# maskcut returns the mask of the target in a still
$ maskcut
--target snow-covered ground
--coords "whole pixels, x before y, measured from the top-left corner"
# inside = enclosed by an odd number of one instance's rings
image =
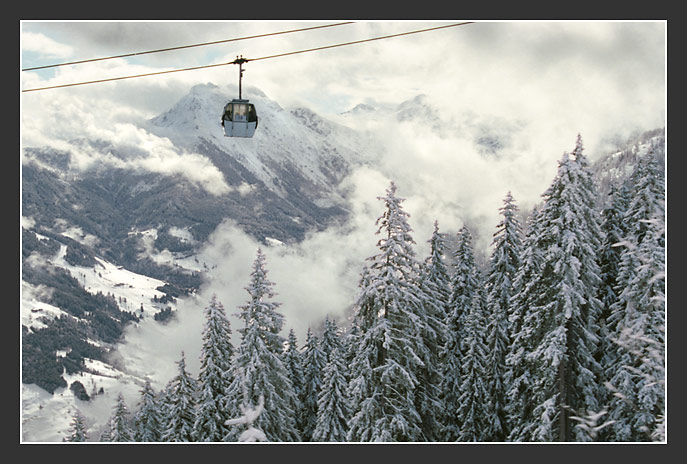
[[[78,380],[83,384],[92,400],[83,401],[75,397],[68,387],[59,389],[52,395],[34,384],[21,384],[21,438],[23,442],[60,442],[67,434],[74,412],[78,408],[84,417],[90,440],[97,440],[111,414],[118,392],[123,394],[127,405],[131,411],[135,410],[145,378],[150,378],[156,390],[162,388],[174,374],[175,363],[159,363],[163,371],[153,371],[143,350],[143,344],[129,344],[124,352],[114,351],[108,362],[86,359],[87,373],[70,375],[65,372],[64,377],[68,385]],[[175,311],[179,302],[155,305],[151,299],[165,295],[156,288],[165,285],[163,281],[134,273],[99,258],[93,268],[69,265],[64,258],[67,248],[63,245],[51,262],[68,270],[89,293],[113,294],[121,309],[135,312],[141,316],[140,307],[144,308],[142,321],[131,324],[125,332],[135,334],[133,340],[142,340],[157,337],[164,340],[166,327],[151,317],[164,306],[172,306]],[[45,327],[42,318],[49,319],[68,314],[59,308],[41,301],[41,294],[45,289],[22,282],[20,315],[22,324],[34,329]],[[94,339],[89,342],[98,344]]]
[[[48,326],[43,322],[44,319],[51,320],[67,313],[63,311],[59,308],[43,302],[39,300],[41,293],[45,291],[42,287],[37,287],[22,281],[22,302],[20,308],[20,312],[21,324],[32,329],[40,329]]]
[[[104,363],[93,360],[86,360],[87,367],[94,373],[87,373],[71,375],[65,373],[64,377],[68,384],[78,381],[82,383],[90,397],[90,401],[84,401],[75,397],[68,387],[57,389],[52,395],[34,384],[22,384],[21,393],[21,442],[60,442],[67,436],[74,413],[77,408],[84,417],[89,441],[97,441],[99,436],[112,412],[118,392],[122,393],[129,408],[133,410],[139,400],[140,392],[145,380],[141,378],[123,373]],[[97,394],[101,387],[103,393]]]

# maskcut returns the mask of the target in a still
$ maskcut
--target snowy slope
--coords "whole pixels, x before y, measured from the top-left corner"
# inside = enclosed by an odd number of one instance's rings
[[[109,416],[117,394],[122,392],[129,407],[133,409],[138,401],[139,391],[149,377],[157,389],[164,385],[167,373],[160,377],[149,375],[155,373],[150,367],[137,364],[134,356],[127,361],[118,356],[106,362],[86,358],[86,371],[79,374],[62,374],[69,387],[75,380],[83,384],[92,400],[86,402],[77,398],[68,387],[57,389],[52,395],[33,384],[22,384],[21,439],[27,442],[46,442],[61,441],[66,434],[74,412],[77,407],[85,417],[88,434],[93,440],[97,439]],[[134,273],[96,257],[97,264],[93,267],[73,266],[64,259],[67,247],[63,245],[51,260],[52,264],[66,269],[90,293],[112,294],[119,302],[121,309],[134,312],[143,317],[139,323],[135,323],[128,329],[157,330],[162,326],[152,316],[164,306],[176,307],[176,303],[154,304],[152,298],[165,296],[157,288],[164,285],[163,281]],[[49,289],[35,287],[23,281],[20,307],[22,324],[35,330],[45,327],[50,319],[61,316],[74,317],[59,308],[41,301],[41,294]],[[91,344],[103,346],[99,341],[88,339]],[[110,349],[117,347],[105,346]]]
[[[333,188],[349,172],[351,165],[361,163],[369,151],[353,130],[322,118],[306,108],[284,109],[257,89],[247,89],[242,96],[255,104],[259,119],[258,128],[254,137],[249,139],[225,137],[220,126],[220,118],[223,107],[232,97],[232,91],[212,84],[195,85],[189,93],[166,112],[152,119],[146,129],[160,137],[167,137],[178,147],[191,151],[208,151],[207,144],[237,161],[265,185],[283,197],[288,196],[284,183],[289,181],[289,177],[296,176],[310,194],[320,195],[322,199],[341,203]]]
[[[599,196],[602,206],[607,206],[612,183],[618,186],[631,175],[636,166],[639,159],[646,156],[651,156],[655,158],[661,168],[665,170],[666,156],[666,146],[665,131],[661,129],[655,129],[635,136],[631,138],[612,152],[601,156],[592,163],[592,168],[596,178],[599,191]]]

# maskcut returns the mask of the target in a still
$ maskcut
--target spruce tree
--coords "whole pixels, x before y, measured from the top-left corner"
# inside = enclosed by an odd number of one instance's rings
[[[360,281],[361,295],[358,299],[354,322],[356,329],[351,331],[358,334],[354,337],[355,343],[350,345],[354,354],[351,363],[350,375],[347,395],[350,401],[351,409],[351,417],[347,434],[347,441],[380,441],[381,434],[376,427],[378,420],[384,413],[383,409],[382,396],[378,382],[378,376],[374,370],[376,366],[382,359],[381,342],[384,336],[381,324],[377,323],[377,310],[373,304],[375,300],[374,295],[365,296],[370,289],[367,285],[369,281],[369,268],[364,267]]]
[[[619,188],[612,183],[610,192],[611,200],[609,206],[602,211],[602,230],[603,234],[602,245],[599,255],[599,263],[601,274],[601,283],[599,289],[599,299],[602,305],[600,321],[600,345],[597,354],[597,358],[605,372],[611,366],[616,348],[610,334],[608,324],[612,309],[618,300],[620,265],[624,247],[619,246],[626,236],[626,225],[624,217],[629,201],[627,186],[623,185]]]
[[[597,297],[601,274],[595,258],[601,243],[600,217],[596,205],[596,190],[587,158],[583,155],[582,137],[578,137],[574,151],[563,155],[556,177],[543,196],[544,203],[537,217],[537,240],[533,245],[540,249],[540,273],[534,277],[530,303],[522,317],[518,345],[526,348],[524,355],[525,368],[522,373],[529,384],[529,400],[534,407],[515,432],[518,439],[530,441],[563,441],[584,440],[586,435],[573,427],[572,415],[599,411],[599,394],[600,366],[594,357],[598,343],[600,303]]]
[[[526,233],[523,243],[520,264],[515,274],[513,285],[514,292],[508,312],[510,345],[506,358],[505,384],[506,388],[506,402],[505,406],[508,433],[507,441],[526,441],[527,427],[533,423],[529,420],[533,406],[529,399],[531,384],[534,378],[526,361],[526,356],[534,347],[528,334],[521,330],[527,310],[533,303],[537,295],[536,278],[540,273],[543,262],[542,250],[537,246],[540,232],[539,208],[535,207],[527,219]]]
[[[283,362],[293,387],[294,396],[297,401],[295,409],[296,413],[296,428],[302,438],[302,432],[305,426],[305,420],[303,411],[302,400],[304,393],[305,382],[303,368],[303,357],[298,347],[297,338],[293,329],[290,329],[286,348],[283,357]]]
[[[472,237],[468,228],[464,225],[459,232],[457,247],[454,253],[454,266],[451,281],[451,292],[446,319],[447,335],[446,342],[442,351],[443,369],[441,388],[443,395],[444,414],[442,420],[443,427],[442,431],[443,441],[456,441],[460,439],[462,432],[461,404],[465,404],[468,398],[461,399],[464,393],[462,388],[465,356],[470,347],[467,341],[467,319],[474,306],[478,307],[480,296],[479,292],[480,284],[472,247]],[[483,360],[472,357],[473,363],[468,369],[483,369]],[[483,343],[483,338],[474,334],[470,334],[470,340],[478,340]],[[472,353],[479,357],[485,355],[480,347],[478,353]],[[474,393],[481,396],[480,401],[485,399],[479,391]],[[478,310],[481,316],[482,308]]]
[[[195,440],[202,442],[221,442],[229,431],[224,422],[229,419],[226,395],[233,380],[232,364],[234,352],[234,348],[231,342],[231,327],[222,303],[213,295],[209,304],[204,310],[206,321],[202,335],[202,344],[200,360],[200,368],[198,380],[198,399],[194,430]]]
[[[74,414],[72,420],[68,434],[62,441],[69,442],[86,442],[88,438],[85,425],[84,418],[80,411],[77,409]]]
[[[485,366],[486,348],[484,344],[486,323],[484,312],[484,295],[481,289],[481,277],[475,263],[471,232],[465,226],[460,230],[458,245],[455,257],[455,274],[453,280],[452,314],[455,318],[454,326],[458,326],[458,341],[456,345],[461,350],[455,355],[460,356],[460,375],[459,396],[457,400],[457,415],[450,419],[455,421],[459,429],[458,440],[472,442],[481,441],[485,431],[486,407],[488,401],[485,380]]]
[[[120,392],[117,397],[116,401],[110,421],[109,437],[109,441],[114,442],[129,442],[133,441],[133,432],[128,422],[128,418],[129,412],[124,400],[122,393]]]
[[[166,385],[158,393],[155,398],[160,426],[159,427],[159,441],[163,441],[162,435],[166,429],[167,429],[171,419],[170,412],[172,408],[171,400],[173,384],[174,379],[170,379]]]
[[[622,244],[623,252],[619,266],[618,285],[618,300],[611,308],[609,319],[609,332],[616,348],[606,373],[609,379],[609,387],[614,394],[610,403],[609,419],[614,421],[610,428],[610,439],[616,441],[648,441],[663,437],[662,431],[665,412],[665,375],[664,371],[665,327],[665,204],[663,177],[654,158],[650,154],[640,159],[630,180],[632,199],[624,216],[627,232]]]
[[[317,418],[318,398],[321,388],[323,371],[327,363],[327,357],[320,347],[320,342],[318,337],[313,335],[311,329],[308,327],[303,355],[304,381],[303,395],[301,399],[304,426],[301,437],[303,441],[310,441],[314,430]]]
[[[392,182],[386,196],[378,198],[385,202],[385,211],[377,221],[378,232],[382,237],[377,244],[380,253],[368,259],[371,265],[365,268],[361,281],[361,292],[356,302],[357,319],[360,325],[359,350],[353,362],[351,381],[352,405],[353,409],[348,436],[348,441],[422,441],[422,420],[415,406],[415,392],[418,382],[417,372],[423,366],[422,323],[422,291],[418,284],[419,266],[414,256],[411,229],[407,221],[408,215],[401,206],[403,199],[396,197],[396,185]]]
[[[336,349],[342,349],[342,341],[338,326],[335,320],[329,318],[329,314],[325,316],[324,328],[320,342],[320,347],[325,356],[327,362],[329,362],[331,353]]]
[[[147,378],[143,388],[140,392],[141,395],[137,411],[134,416],[134,420],[133,437],[135,442],[156,442],[160,441],[161,427],[162,426],[159,408],[155,397],[155,393],[149,380]]]
[[[256,421],[255,426],[263,431],[268,441],[299,441],[299,436],[296,426],[296,409],[298,404],[288,372],[282,360],[283,347],[285,340],[280,334],[283,323],[283,316],[277,310],[281,304],[272,300],[276,295],[273,290],[274,283],[267,278],[267,270],[265,266],[265,256],[260,248],[254,261],[249,284],[246,288],[250,298],[246,305],[241,306],[239,316],[245,325],[240,330],[241,342],[237,350],[234,367],[235,377],[231,387],[229,412],[231,417],[238,417],[241,413],[239,405],[244,404],[259,404],[260,395],[264,396],[264,409]],[[231,432],[228,439],[233,439],[235,433]],[[245,398],[242,392],[244,384],[246,388]]]
[[[166,427],[161,436],[161,441],[170,442],[190,442],[195,441],[194,428],[197,397],[197,383],[186,369],[186,365],[184,352],[182,352],[180,361],[178,363],[179,372],[177,376],[172,379],[169,390],[167,400],[169,406]]]
[[[466,320],[466,326],[464,332],[464,342],[468,346],[461,361],[461,379],[458,415],[460,423],[459,441],[470,442],[479,442],[484,441],[488,430],[488,405],[489,400],[487,386],[485,382],[487,376],[485,372],[486,350],[484,339],[485,318],[483,313],[484,303],[483,298],[478,297],[474,299]]]
[[[316,418],[316,424],[312,436],[312,441],[325,442],[340,442],[345,441],[348,428],[349,406],[346,394],[347,386],[346,379],[344,375],[345,368],[342,347],[335,347],[330,354],[328,362],[323,371],[322,385],[318,397],[318,404]]]
[[[516,273],[520,266],[522,232],[520,224],[516,216],[518,209],[509,191],[500,210],[504,218],[499,223],[492,243],[493,249],[490,260],[489,269],[485,284],[487,294],[486,315],[486,347],[487,353],[485,369],[487,396],[487,405],[485,439],[491,441],[505,441],[508,431],[506,408],[506,357],[511,346],[511,338],[509,318],[514,291],[513,284]]]
[[[446,342],[447,336],[446,320],[451,291],[450,275],[445,260],[446,237],[439,230],[438,221],[435,221],[433,233],[429,241],[430,245],[430,254],[425,260],[421,268],[420,279],[420,287],[423,293],[422,332],[421,337],[424,344],[424,354],[423,365],[418,372],[419,383],[416,390],[416,407],[422,418],[422,428],[425,441],[435,441],[442,438],[442,425],[441,420],[444,410],[441,388],[443,359],[442,350]]]
[[[448,320],[450,321],[449,328],[458,341],[457,347],[463,354],[468,348],[463,340],[467,317],[473,305],[473,301],[478,298],[480,286],[479,276],[475,262],[472,244],[472,235],[467,227],[463,226],[459,232],[457,247],[454,253],[454,266],[451,284],[452,293],[449,302],[449,309]]]
[[[437,304],[432,306],[437,306],[441,312],[432,315],[441,321],[433,322],[438,325],[439,329],[434,329],[438,338],[436,344],[441,344],[442,340],[440,336],[445,336],[445,328],[444,321],[449,311],[449,304],[451,296],[451,274],[446,261],[446,235],[439,232],[439,222],[435,220],[433,233],[428,243],[430,243],[430,255],[426,258],[422,269],[421,280],[425,290]]]
[[[358,343],[360,334],[359,323],[354,315],[351,320],[350,325],[345,331],[343,335],[343,345],[345,364],[349,367],[346,371],[346,376],[349,381],[350,379],[350,367],[358,349]]]

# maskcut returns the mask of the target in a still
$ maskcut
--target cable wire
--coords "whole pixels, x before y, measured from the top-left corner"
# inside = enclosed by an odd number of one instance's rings
[[[215,41],[195,44],[172,47],[160,49],[123,54],[111,56],[69,62],[25,68],[20,71],[29,71],[45,69],[56,67],[81,64],[112,59],[129,57],[162,52],[173,51],[184,49],[218,44],[264,37],[280,35],[297,32],[319,29],[351,24],[355,22],[344,22],[340,23],[303,28],[256,35]]]
[[[246,61],[255,61],[280,57],[303,53],[339,47],[368,42],[385,39],[420,33],[441,29],[465,25],[470,24],[474,22],[464,22],[460,23],[434,27],[426,29],[412,31],[390,35],[366,39],[331,45],[291,52],[262,57],[260,58],[249,59]]]
[[[304,53],[328,49],[356,44],[420,33],[475,23],[473,22],[462,22],[453,24],[395,34],[348,42],[284,53],[249,59],[242,59],[243,62],[264,60],[269,59]],[[238,59],[233,61],[171,70],[154,72],[142,74],[125,76],[89,81],[50,86],[38,88],[27,89],[23,89],[22,92],[28,92],[60,88],[112,81],[136,78],[150,76],[216,67],[224,66],[238,63]]]

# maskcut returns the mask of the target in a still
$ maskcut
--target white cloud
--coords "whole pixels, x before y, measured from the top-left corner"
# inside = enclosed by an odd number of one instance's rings
[[[43,34],[23,31],[21,35],[21,47],[24,52],[33,52],[44,58],[65,59],[73,54],[73,47],[58,42]]]
[[[136,112],[121,108],[110,102],[104,102],[96,107],[88,99],[70,98],[59,95],[54,99],[34,99],[22,116],[22,138],[23,146],[50,147],[70,154],[70,168],[83,171],[105,165],[121,168],[183,177],[212,194],[217,195],[228,193],[231,189],[226,182],[221,171],[202,155],[180,151],[166,138],[158,137],[142,129],[131,122],[117,122],[117,119],[141,121]],[[91,146],[85,147],[78,141],[83,139],[111,145],[128,156],[116,155],[106,149],[102,150]]]

